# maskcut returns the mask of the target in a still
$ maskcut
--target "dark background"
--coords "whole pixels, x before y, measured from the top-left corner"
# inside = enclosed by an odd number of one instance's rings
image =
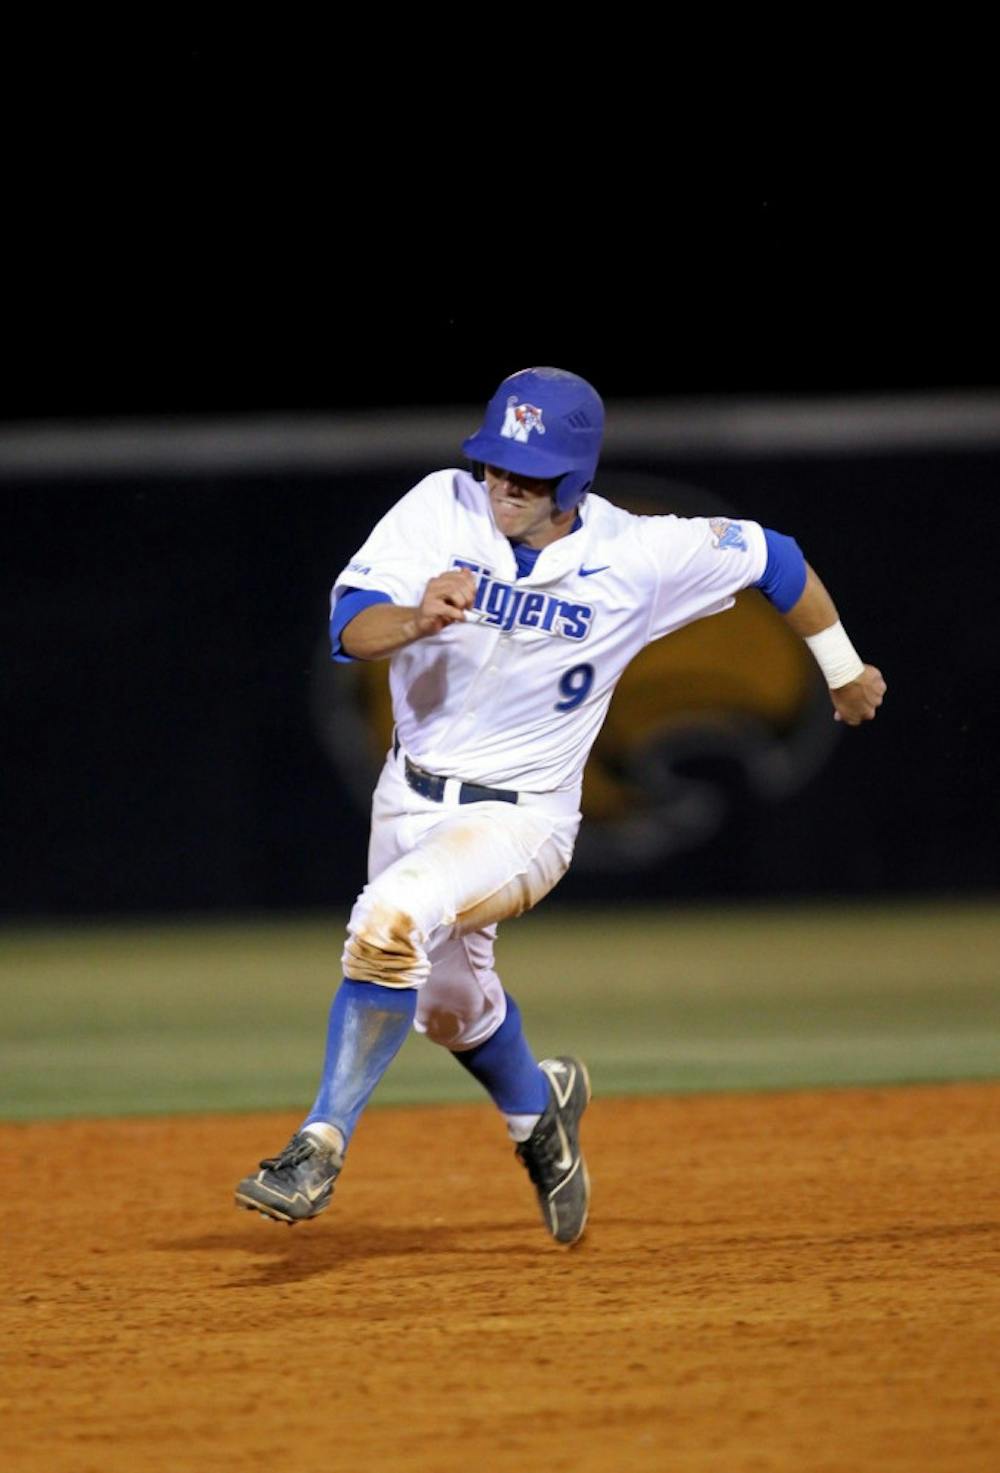
[[[372,141],[343,148],[342,115],[323,130],[269,129],[276,99],[228,93],[211,50],[181,48],[170,88],[160,71],[129,92],[130,106],[53,143],[35,135],[7,256],[9,289],[0,435],[30,426],[194,419],[482,403],[503,375],[531,363],[560,363],[592,379],[610,404],[636,398],[678,403],[765,398],[789,403],[996,388],[995,228],[976,203],[924,189],[893,200],[831,186],[799,194],[749,168],[742,189],[681,193],[651,169],[655,137],[640,156],[598,157],[587,138],[541,138],[526,170],[516,123],[443,151],[434,126],[388,153]],[[411,472],[357,479],[288,473],[2,480],[4,912],[9,917],[309,908],[348,901],[361,881],[366,824],[321,752],[308,715],[312,672],[332,579],[382,509],[428,467],[415,461]],[[714,490],[729,506],[796,535],[831,586],[856,645],[888,675],[891,697],[873,727],[844,734],[832,761],[802,795],[765,811],[738,807],[709,848],[673,858],[638,881],[570,875],[559,891],[566,899],[985,892],[1000,882],[996,831],[997,747],[996,449],[686,461],[636,466]]]

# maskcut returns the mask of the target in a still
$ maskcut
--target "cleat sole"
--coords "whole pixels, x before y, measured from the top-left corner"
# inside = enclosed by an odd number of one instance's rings
[[[293,1226],[296,1219],[275,1209],[248,1198],[240,1194],[236,1194],[236,1205],[248,1211],[256,1212],[271,1220],[280,1221]]]

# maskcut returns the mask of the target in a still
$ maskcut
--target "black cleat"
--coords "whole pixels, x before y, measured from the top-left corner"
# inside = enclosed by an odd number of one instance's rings
[[[561,1057],[542,1061],[540,1066],[548,1077],[551,1093],[549,1104],[528,1140],[517,1145],[514,1152],[525,1166],[535,1187],[544,1222],[554,1238],[562,1244],[572,1244],[580,1238],[586,1225],[590,1195],[589,1177],[579,1144],[579,1121],[591,1097],[589,1076],[584,1063],[572,1057]]]
[[[278,1157],[261,1160],[259,1172],[240,1181],[235,1192],[236,1204],[289,1224],[315,1217],[327,1207],[333,1194],[334,1184],[343,1166],[343,1156],[311,1133],[296,1133]]]

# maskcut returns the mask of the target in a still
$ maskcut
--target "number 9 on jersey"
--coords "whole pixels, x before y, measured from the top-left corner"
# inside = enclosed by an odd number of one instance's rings
[[[562,698],[553,706],[556,711],[567,712],[576,708],[585,700],[592,686],[595,672],[592,665],[584,663],[575,666],[565,672],[559,680],[559,691]]]

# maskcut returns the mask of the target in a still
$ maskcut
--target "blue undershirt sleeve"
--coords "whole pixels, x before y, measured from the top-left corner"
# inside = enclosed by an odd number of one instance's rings
[[[764,573],[755,585],[781,613],[787,613],[799,600],[806,585],[807,571],[805,559],[796,541],[789,536],[763,528],[768,554]]]
[[[378,591],[348,588],[340,595],[330,620],[329,627],[332,660],[339,663],[353,663],[355,658],[345,652],[341,644],[341,635],[347,624],[366,607],[379,603],[392,601],[387,594]]]

